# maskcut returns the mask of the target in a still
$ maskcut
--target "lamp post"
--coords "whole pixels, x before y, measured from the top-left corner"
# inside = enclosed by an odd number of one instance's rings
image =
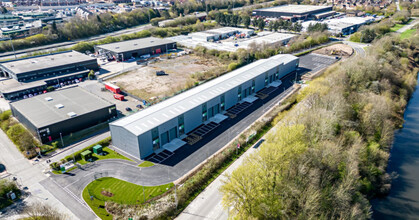
[[[17,59],[16,52],[15,54],[14,46],[12,41],[12,37],[9,37],[9,38],[11,45],[14,55],[15,59]]]
[[[64,146],[64,141],[63,143],[62,133],[60,131],[60,137],[62,145],[63,148]]]

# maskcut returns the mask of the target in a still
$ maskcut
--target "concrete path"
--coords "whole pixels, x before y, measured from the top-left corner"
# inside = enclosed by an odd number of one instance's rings
[[[397,29],[396,33],[402,33],[407,30],[411,29],[417,24],[419,24],[419,19],[413,18],[412,16],[412,20],[409,23],[398,30]]]

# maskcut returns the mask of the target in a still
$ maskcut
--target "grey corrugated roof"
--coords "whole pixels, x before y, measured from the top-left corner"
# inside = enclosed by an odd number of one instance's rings
[[[295,14],[304,13],[309,13],[320,9],[324,9],[332,7],[333,6],[326,6],[308,5],[284,5],[280,6],[272,7],[267,8],[257,9],[253,11],[263,11],[274,12],[293,13],[297,13]]]
[[[93,111],[112,106],[113,104],[98,97],[79,87],[73,87],[40,95],[10,103],[10,105],[17,109],[22,114],[33,124],[39,128],[45,126],[64,120],[69,119],[68,113],[73,112],[77,114],[76,117]],[[60,109],[54,107],[59,104],[65,105]],[[52,97],[51,101],[46,100],[47,97]]]
[[[62,66],[81,62],[88,61],[92,61],[97,59],[75,51],[69,51],[67,52],[63,52],[52,54],[39,56],[30,58],[26,58],[0,63],[0,66],[3,66],[16,74],[24,73],[31,71],[37,71],[50,68]]]
[[[111,123],[111,125],[123,127],[137,136],[176,117],[214,98],[215,98],[237,86],[258,76],[274,68],[279,65],[288,63],[299,58],[288,54],[284,54],[282,55],[277,55],[267,59],[261,59],[229,73],[173,97],[169,99],[147,108],[139,112]]]
[[[152,37],[147,37],[149,38],[142,38],[138,39],[119,42],[95,46],[98,48],[101,48],[106,50],[115,52],[116,53],[120,53],[129,51],[140,50],[140,49],[163,45],[167,44],[174,43],[174,41],[168,39],[164,39]]]

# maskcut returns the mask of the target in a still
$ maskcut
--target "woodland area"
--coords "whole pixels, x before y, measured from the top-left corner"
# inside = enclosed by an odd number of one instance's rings
[[[417,82],[419,43],[418,35],[402,40],[396,35],[389,35],[378,40],[367,50],[367,57],[354,57],[330,67],[322,77],[316,79],[300,92],[296,99],[297,103],[285,116],[273,121],[278,125],[273,128],[258,152],[247,158],[242,166],[233,172],[222,187],[224,206],[234,208],[229,212],[239,219],[366,219],[372,215],[368,199],[378,195],[387,193],[390,188],[391,178],[386,172],[390,146],[392,142],[394,130],[402,125],[403,112]]]

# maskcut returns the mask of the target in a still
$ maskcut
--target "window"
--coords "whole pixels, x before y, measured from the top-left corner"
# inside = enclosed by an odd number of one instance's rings
[[[205,102],[203,105],[202,103],[202,122],[204,122],[208,119],[207,112],[207,106]]]
[[[183,114],[179,116],[178,117],[178,131],[180,137],[182,135],[185,134],[184,123],[184,116]]]
[[[265,76],[265,86],[269,85],[268,84],[268,73],[266,73]]]
[[[152,129],[152,137],[153,149],[154,151],[160,148],[159,133],[157,126],[156,128]]]
[[[253,79],[252,81],[251,94],[255,93],[255,80]]]
[[[238,96],[237,94],[238,98],[238,101],[241,101],[242,97],[242,91],[241,84],[238,88]]]
[[[224,111],[225,109],[225,95],[223,95],[225,94],[221,95],[220,100],[220,104],[221,102],[220,107],[221,107],[221,111]]]

